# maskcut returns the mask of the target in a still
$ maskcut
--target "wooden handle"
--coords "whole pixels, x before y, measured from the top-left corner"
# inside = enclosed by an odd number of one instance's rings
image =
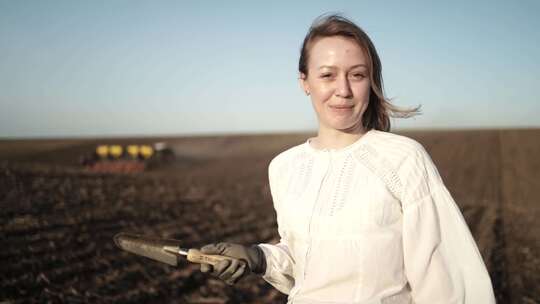
[[[198,264],[204,263],[212,265],[215,265],[224,260],[230,260],[234,259],[229,257],[218,255],[211,255],[205,254],[196,249],[190,249],[189,248],[187,257],[188,261],[195,263],[200,263]]]

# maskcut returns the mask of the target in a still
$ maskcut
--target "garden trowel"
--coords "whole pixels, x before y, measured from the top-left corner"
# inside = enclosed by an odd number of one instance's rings
[[[205,254],[196,249],[189,249],[180,247],[180,241],[172,239],[167,239],[153,238],[136,234],[124,233],[119,233],[114,238],[116,245],[122,249],[135,254],[139,255],[174,266],[178,266],[178,257],[182,256],[186,256],[188,261],[201,264],[204,263],[214,265],[225,259],[233,259],[225,256]]]

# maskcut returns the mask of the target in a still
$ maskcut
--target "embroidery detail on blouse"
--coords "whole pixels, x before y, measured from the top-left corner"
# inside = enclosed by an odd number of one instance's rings
[[[348,195],[350,190],[350,185],[355,165],[355,162],[352,161],[352,156],[348,155],[345,160],[342,166],[338,176],[336,180],[336,187],[334,187],[334,192],[332,196],[332,201],[328,213],[329,216],[334,216],[335,213],[341,210],[344,206]]]
[[[402,194],[402,184],[397,174],[391,169],[391,165],[382,157],[379,154],[376,150],[369,146],[362,146],[354,153],[355,157],[371,171],[380,178],[386,185],[388,189],[392,194],[395,198],[401,202]]]
[[[292,197],[296,199],[300,197],[303,193],[307,187],[312,174],[313,167],[314,163],[314,158],[310,156],[305,153],[301,153],[294,158],[293,166],[298,166],[297,170],[292,170],[292,172],[298,172],[296,176],[291,176],[288,187],[288,192]]]

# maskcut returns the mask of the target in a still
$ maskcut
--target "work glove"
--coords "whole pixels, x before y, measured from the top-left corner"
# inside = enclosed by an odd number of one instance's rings
[[[224,281],[229,285],[233,285],[248,274],[252,273],[260,275],[264,274],[266,270],[266,260],[262,250],[258,245],[253,245],[249,247],[237,244],[229,243],[218,243],[216,244],[209,244],[202,247],[200,251],[205,254],[228,256],[234,259],[229,260],[224,260],[213,266],[209,264],[201,264],[201,272],[205,273],[208,272]]]

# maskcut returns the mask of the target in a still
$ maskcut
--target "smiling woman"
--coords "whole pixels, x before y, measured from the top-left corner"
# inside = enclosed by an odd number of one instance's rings
[[[398,117],[409,117],[419,114],[420,107],[409,109],[401,109],[391,104],[384,95],[383,88],[382,65],[375,47],[368,35],[360,28],[345,18],[334,15],[324,16],[315,21],[305,38],[301,50],[299,62],[300,81],[307,94],[310,88],[306,87],[310,80],[314,81],[319,77],[329,80],[337,78],[340,67],[342,73],[347,72],[352,81],[367,78],[368,85],[366,89],[368,94],[366,102],[365,116],[362,122],[364,128],[369,129],[373,128],[387,131],[391,130],[389,116]],[[319,74],[309,78],[309,70]],[[353,84],[350,82],[341,82],[341,84]]]
[[[319,120],[319,132],[330,133],[335,132],[358,133],[362,131],[363,127],[361,119],[369,103],[370,87],[369,73],[367,68],[366,59],[362,49],[352,40],[338,36],[318,39],[311,47],[309,69],[312,74],[301,73],[300,82],[307,95],[311,95],[312,103]],[[313,141],[314,146],[320,146],[317,142]]]
[[[289,295],[289,304],[325,303],[392,304],[449,303],[495,303],[490,279],[476,245],[459,209],[444,184],[428,153],[420,144],[412,139],[389,132],[391,116],[406,117],[416,114],[419,108],[404,110],[395,107],[383,96],[381,63],[371,40],[358,26],[343,17],[332,15],[317,19],[304,40],[299,65],[301,87],[311,99],[319,124],[317,136],[276,156],[271,162],[268,170],[270,187],[277,218],[280,240],[279,244],[261,244],[249,246],[228,243],[210,244],[201,249],[204,253],[224,255],[234,258],[213,266],[201,265],[201,271],[211,273],[232,284],[250,272],[260,275],[277,289]]]

